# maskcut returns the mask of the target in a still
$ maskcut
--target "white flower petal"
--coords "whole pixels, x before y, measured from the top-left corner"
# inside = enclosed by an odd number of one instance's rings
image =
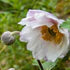
[[[20,41],[22,41],[26,42],[31,38],[30,35],[31,31],[32,31],[30,27],[26,26],[27,27],[24,27],[20,33]]]
[[[20,33],[20,41],[28,42],[34,37],[38,35],[39,32],[40,34],[40,31],[36,29],[33,29],[29,26],[25,26]],[[37,32],[38,32],[38,33],[37,34]]]
[[[67,29],[61,29],[60,32],[64,34],[64,38],[63,43],[62,45],[66,48],[61,49],[63,50],[60,56],[61,59],[61,56],[65,55],[63,56],[65,56],[69,49],[69,33]]]
[[[31,50],[33,54],[33,57],[37,59],[44,59],[45,57],[49,60],[47,61],[53,61],[53,62],[58,58],[62,58],[60,57],[65,56],[68,50],[68,46],[69,42],[68,38],[68,32],[64,34],[67,34],[67,35],[64,36],[62,43],[61,43],[58,45],[55,44],[51,42],[47,41],[45,41],[41,39],[38,37],[35,38],[30,41],[27,46],[28,50]]]

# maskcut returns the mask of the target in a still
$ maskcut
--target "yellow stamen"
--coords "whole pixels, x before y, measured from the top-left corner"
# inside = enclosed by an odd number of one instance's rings
[[[47,25],[41,26],[41,28],[42,38],[47,41],[53,41],[57,44],[59,44],[61,42],[63,35],[64,34],[60,33],[56,24],[54,24],[54,25],[50,27],[50,28],[46,26]]]
[[[56,36],[54,40],[55,43],[59,44],[61,42],[63,35],[62,33],[58,32],[57,31]]]

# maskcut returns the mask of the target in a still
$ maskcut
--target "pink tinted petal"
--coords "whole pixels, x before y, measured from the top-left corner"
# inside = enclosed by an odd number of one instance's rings
[[[32,17],[28,19],[29,22],[37,20],[33,17]]]
[[[37,13],[42,13],[42,11],[40,10],[29,10],[27,14],[27,17],[32,16],[33,16]]]
[[[56,23],[58,22],[50,18],[46,17],[47,16],[43,13],[38,13],[40,14],[36,14],[34,17],[36,20],[29,23],[29,24],[32,28],[36,28],[41,26],[44,25],[48,25],[46,26],[50,27],[55,23]],[[53,24],[53,22],[54,22],[54,23]]]
[[[47,16],[43,13],[41,13],[37,14],[37,12],[35,16],[25,18],[20,21],[22,22],[17,23],[23,25],[28,25],[32,27],[33,28],[35,28],[43,25],[47,25],[49,27],[53,25],[55,23],[56,23],[58,22],[50,18],[46,17]],[[53,22],[54,22],[54,23],[53,24]]]
[[[51,18],[49,18],[48,21],[54,24],[58,24],[59,23],[55,20]]]
[[[33,17],[27,17],[29,18],[24,18],[17,24],[25,25],[29,23],[32,23],[30,22],[37,20]]]
[[[38,27],[43,25],[47,25],[49,27],[52,26],[52,24],[58,24],[58,23],[62,23],[62,21],[59,22],[59,19],[57,19],[55,16],[47,12],[45,12],[40,10],[29,10],[27,14],[27,17],[21,20],[21,22],[18,23],[22,25],[30,25],[33,28],[33,27]],[[44,15],[42,15],[43,13]],[[37,15],[37,16],[36,15]],[[51,23],[51,24],[50,24]]]
[[[47,15],[47,18],[49,16],[56,17],[52,14],[41,10],[29,10],[27,14],[27,17],[32,16],[33,16],[37,13],[43,13]]]

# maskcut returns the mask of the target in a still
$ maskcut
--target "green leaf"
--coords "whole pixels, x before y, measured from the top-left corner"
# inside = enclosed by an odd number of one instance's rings
[[[65,28],[69,30],[70,30],[70,18],[68,19],[64,22],[62,22],[64,23],[60,25],[61,28]]]
[[[51,70],[56,64],[56,62],[44,62],[43,65],[44,69],[47,70]]]
[[[53,62],[44,62],[42,63],[44,70],[50,70],[56,65],[57,61]],[[33,60],[33,65],[38,66],[39,66],[36,60]]]

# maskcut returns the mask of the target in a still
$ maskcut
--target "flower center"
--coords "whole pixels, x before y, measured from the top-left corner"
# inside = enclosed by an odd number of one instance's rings
[[[63,35],[63,34],[59,32],[57,25],[58,24],[54,24],[54,25],[49,28],[49,27],[45,25],[43,26],[41,26],[41,28],[42,38],[47,41],[52,41],[57,44],[59,44],[61,42]]]

